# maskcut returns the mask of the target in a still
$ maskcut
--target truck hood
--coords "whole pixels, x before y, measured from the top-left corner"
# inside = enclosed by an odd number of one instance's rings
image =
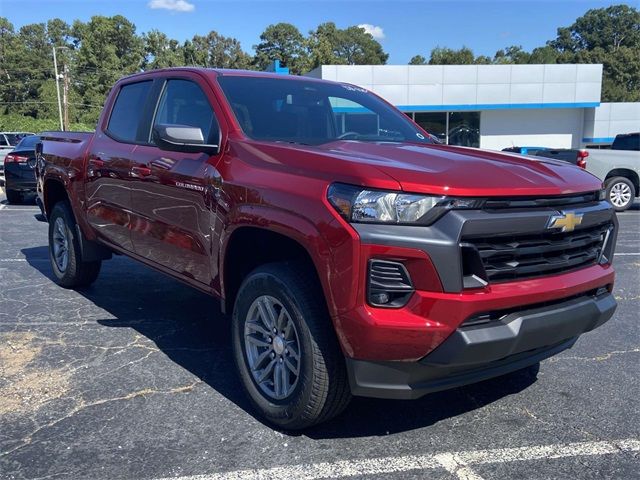
[[[257,143],[252,144],[271,157],[299,171],[314,169],[333,173],[333,181],[353,181],[353,177],[363,177],[357,184],[368,185],[367,179],[380,180],[384,177],[395,180],[403,191],[440,195],[463,196],[538,196],[571,194],[599,190],[603,183],[591,174],[567,162],[525,156],[503,152],[496,152],[457,146],[407,144],[380,142],[337,141],[318,146],[309,146],[289,144]],[[372,187],[381,186],[379,181],[373,181]],[[273,149],[289,151],[275,153]]]

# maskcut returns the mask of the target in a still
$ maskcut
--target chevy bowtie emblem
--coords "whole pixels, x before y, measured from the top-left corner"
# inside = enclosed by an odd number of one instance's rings
[[[555,215],[550,218],[547,225],[547,229],[561,228],[561,232],[569,232],[574,230],[576,226],[581,224],[583,218],[583,214],[577,214],[574,212],[563,212],[559,215]]]

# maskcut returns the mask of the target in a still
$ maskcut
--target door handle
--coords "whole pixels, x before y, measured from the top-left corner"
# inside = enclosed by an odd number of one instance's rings
[[[151,176],[152,172],[150,168],[145,166],[133,166],[131,170],[132,176],[141,177]]]

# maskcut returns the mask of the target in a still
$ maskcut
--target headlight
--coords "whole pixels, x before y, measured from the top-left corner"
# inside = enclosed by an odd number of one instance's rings
[[[359,223],[377,223],[418,224],[427,225],[433,222],[451,208],[475,208],[479,204],[477,199],[454,198],[403,193],[403,192],[364,189],[360,187],[337,183],[331,185],[328,191],[328,200],[347,221]]]

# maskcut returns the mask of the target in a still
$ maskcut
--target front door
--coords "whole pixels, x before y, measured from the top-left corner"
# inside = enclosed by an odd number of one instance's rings
[[[215,167],[216,159],[204,153],[165,152],[154,145],[138,145],[134,152],[133,176],[135,180],[132,192],[133,216],[131,234],[136,253],[179,274],[187,279],[211,286],[212,279],[217,273],[212,254],[212,240],[216,211],[213,191],[221,179]],[[206,84],[199,84],[196,78],[170,78],[164,83],[153,124],[169,124],[199,127],[208,143],[220,144],[220,129],[210,101],[205,93]]]

